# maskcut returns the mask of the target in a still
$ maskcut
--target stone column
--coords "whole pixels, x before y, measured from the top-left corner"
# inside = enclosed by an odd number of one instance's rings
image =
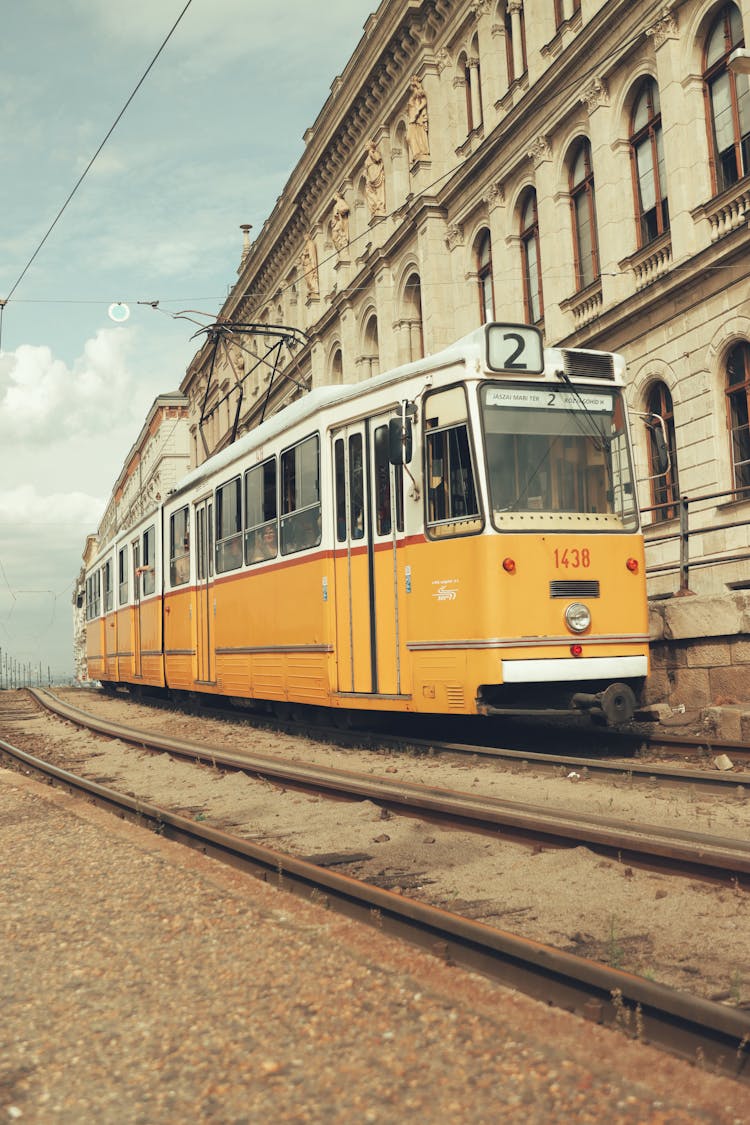
[[[472,112],[472,117],[473,127],[476,128],[481,125],[483,120],[480,84],[479,59],[472,57],[469,61],[470,87],[470,93]]]
[[[523,35],[521,22],[523,6],[522,0],[509,0],[507,5],[511,18],[513,50],[514,79],[517,80],[521,77],[525,70],[523,58]]]

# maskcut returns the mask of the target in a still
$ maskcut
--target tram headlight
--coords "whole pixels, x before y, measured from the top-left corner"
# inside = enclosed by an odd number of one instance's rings
[[[588,629],[591,623],[591,615],[588,607],[580,603],[573,603],[567,606],[564,614],[567,627],[573,632],[577,633],[581,633]]]

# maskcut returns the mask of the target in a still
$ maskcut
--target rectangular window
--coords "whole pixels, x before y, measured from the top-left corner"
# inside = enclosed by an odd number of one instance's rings
[[[108,560],[103,567],[104,606],[104,612],[106,613],[111,611],[113,607],[113,603],[112,560]]]
[[[481,531],[483,525],[475,483],[475,473],[468,424],[468,414],[464,392],[459,386],[430,396],[425,405],[426,445],[427,520],[430,537],[447,537]]]
[[[190,575],[189,518],[189,511],[187,506],[170,515],[170,584],[172,587],[188,583]]]
[[[374,434],[376,529],[378,535],[391,535],[393,518],[392,507],[391,472],[389,453],[388,425],[376,427]],[[399,465],[394,467],[394,481],[396,520],[396,530],[400,532],[404,530],[403,515],[403,467]]]
[[[319,468],[319,438],[317,433],[281,454],[281,544],[282,554],[288,554],[319,545],[321,538],[320,477]]]
[[[352,540],[364,538],[365,532],[364,485],[363,442],[362,434],[356,433],[349,437],[349,520],[350,532]]]
[[[250,564],[275,558],[278,552],[276,465],[276,458],[271,458],[249,470],[245,473],[245,561]]]
[[[155,589],[155,528],[153,525],[144,532],[143,537],[142,564],[143,576],[142,591],[144,595],[149,595],[154,593]]]
[[[216,492],[215,524],[216,530],[215,556],[217,573],[223,573],[239,568],[242,564],[242,524],[241,501],[241,478],[237,477],[218,488]]]
[[[101,570],[96,570],[87,580],[87,619],[91,620],[99,617],[101,610]]]
[[[336,537],[338,542],[345,542],[347,538],[346,497],[345,454],[344,440],[340,438],[335,441],[334,451],[335,497],[336,527]]]
[[[637,525],[634,486],[625,429],[625,414],[621,394],[587,387],[576,389],[488,384],[481,390],[491,510],[496,528],[580,527],[582,514],[589,530],[634,529]]]
[[[118,598],[120,607],[128,603],[128,550],[126,545],[119,550],[118,557]]]

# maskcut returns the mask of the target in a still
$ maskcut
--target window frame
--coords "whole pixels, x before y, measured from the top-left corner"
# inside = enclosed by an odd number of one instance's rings
[[[170,587],[176,587],[187,584],[190,580],[190,510],[187,504],[170,514],[169,531],[170,541]],[[178,517],[182,517],[184,524],[183,528],[177,528],[176,522]],[[179,544],[176,533],[182,538]]]
[[[651,76],[639,83],[630,118],[630,154],[635,206],[638,243],[639,248],[648,245],[670,229],[668,195],[664,193],[660,168],[663,163],[663,133],[658,84]],[[644,175],[639,165],[639,153],[646,145],[650,159],[650,171],[653,177],[655,203],[653,207],[646,209],[643,200]],[[635,118],[644,96],[647,103],[647,118],[645,124],[636,129]],[[648,229],[648,217],[652,211],[654,215],[656,230],[651,234]],[[662,161],[659,157],[661,147]]]
[[[217,575],[226,573],[239,569],[243,564],[243,530],[242,477],[238,474],[216,487],[214,495],[214,557],[215,571]],[[233,509],[233,518],[229,518]],[[229,498],[228,504],[224,498]]]
[[[657,475],[657,461],[655,444],[649,429],[648,453],[651,499],[651,505],[655,510],[649,514],[653,523],[663,522],[676,518],[680,496],[678,470],[676,454],[676,438],[673,401],[669,388],[663,380],[656,380],[649,389],[646,400],[646,411],[650,414],[657,414],[664,420],[670,464],[667,474]]]
[[[727,353],[724,365],[725,377],[725,392],[730,459],[733,489],[741,490],[750,487],[750,342],[741,340],[734,343]],[[731,368],[732,358],[737,355],[741,356],[743,378],[731,381]],[[743,440],[748,456],[744,458],[737,457]],[[739,499],[750,499],[750,491],[740,493]],[[744,439],[736,437],[740,430],[745,430]]]
[[[475,243],[475,261],[481,325],[493,322],[495,318],[495,304],[491,233],[488,228],[484,228],[477,236]],[[489,296],[490,308],[487,307],[487,300]],[[486,258],[483,256],[486,247]]]
[[[279,483],[280,493],[279,514],[281,555],[285,556],[318,546],[321,541],[321,482],[320,477],[321,455],[321,435],[316,431],[282,450],[279,459]],[[314,447],[315,473],[312,490],[315,499],[310,502],[298,503],[299,498],[306,502],[311,480],[306,478],[303,449],[308,446]]]
[[[143,531],[142,536],[141,566],[142,570],[142,596],[148,596],[154,594],[156,586],[156,529],[154,523]]]
[[[520,210],[519,223],[522,266],[522,276],[524,291],[524,308],[526,320],[530,324],[540,324],[544,318],[544,305],[542,281],[541,254],[538,219],[537,196],[535,189],[531,188],[524,194]],[[529,247],[533,242],[536,258],[535,271],[536,279],[536,290],[538,306],[538,315],[534,317],[533,298],[531,282],[531,263],[529,259]],[[530,203],[533,208],[533,221],[525,226],[524,221]]]
[[[431,539],[440,540],[482,533],[485,525],[474,434],[469,411],[466,388],[460,384],[452,384],[429,393],[424,400],[424,507],[425,535]],[[459,431],[463,431],[471,476],[471,491],[475,505],[475,511],[457,514],[452,510],[460,494],[453,489],[454,473],[466,471],[460,467],[456,470],[452,463],[451,436],[459,437]],[[437,401],[442,397],[447,405],[447,414],[451,414],[451,401],[449,397],[459,392],[462,397],[463,410],[441,423],[439,414],[434,420],[430,418],[430,410],[441,405]],[[437,502],[436,491],[442,485],[446,504],[446,515],[431,512],[431,505]],[[437,439],[442,439],[444,455],[439,461],[441,467],[439,475],[430,472],[438,462],[434,455]],[[464,498],[470,490],[463,489]],[[447,514],[449,506],[452,514]]]
[[[279,505],[279,476],[277,458],[273,455],[245,470],[243,481],[243,514],[245,557],[245,563],[251,565],[277,558],[279,549],[279,531],[278,527]],[[249,504],[251,496],[250,481],[255,481],[257,474],[261,474],[260,511],[261,519],[250,522]],[[275,539],[273,554],[269,554],[269,547],[265,546],[265,532],[268,527],[273,528]],[[269,475],[273,478],[270,485],[266,479]]]
[[[595,181],[590,140],[586,137],[581,137],[575,142],[570,151],[568,179],[573,233],[573,243],[576,280],[576,292],[581,292],[599,280],[601,276],[596,217],[595,194]],[[589,259],[592,276],[588,277],[588,271],[584,269],[581,236],[581,224],[579,216],[579,204],[586,208],[591,234],[591,243]],[[584,162],[584,174],[581,180],[574,181],[575,170],[582,154]]]
[[[744,96],[750,98],[750,81],[747,76],[734,74],[728,67],[729,55],[736,49],[745,45],[744,32],[737,41],[733,40],[731,13],[733,8],[742,29],[742,13],[735,3],[727,3],[717,14],[708,29],[705,39],[703,54],[703,83],[708,139],[708,153],[713,193],[717,196],[743,179],[750,173],[750,109],[748,115],[748,131],[742,135],[739,109],[738,78],[746,85]],[[729,101],[733,138],[732,146],[720,151],[716,128],[714,89],[725,75],[728,83]],[[724,53],[709,65],[708,58],[709,47],[714,34],[720,27],[723,20]],[[731,151],[734,157],[733,175],[729,174],[726,158]]]

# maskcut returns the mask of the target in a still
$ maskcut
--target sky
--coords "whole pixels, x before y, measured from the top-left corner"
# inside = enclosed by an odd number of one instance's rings
[[[71,598],[87,534],[95,532],[115,480],[157,394],[176,390],[202,339],[190,339],[196,325],[169,315],[188,308],[216,314],[236,279],[242,247],[241,223],[251,223],[258,233],[304,150],[303,133],[312,124],[353,51],[378,0],[192,0],[182,16],[187,0],[23,0],[0,0],[4,47],[0,86],[0,299],[4,301],[0,347],[0,654],[55,680],[73,675]],[[177,20],[177,27],[43,245],[51,226]],[[107,313],[112,303],[126,302],[131,316],[119,325]]]

